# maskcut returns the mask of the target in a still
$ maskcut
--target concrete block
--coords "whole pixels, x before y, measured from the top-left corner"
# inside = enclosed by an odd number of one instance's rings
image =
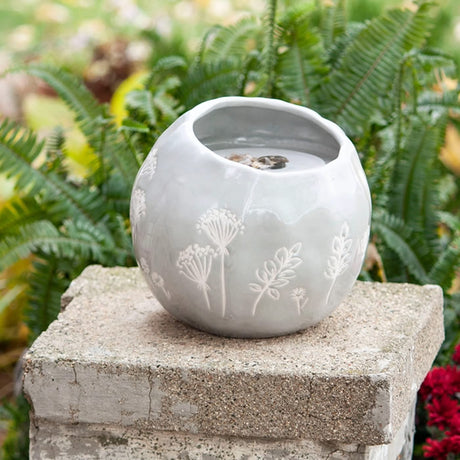
[[[74,281],[62,299],[64,308],[58,319],[36,341],[25,358],[25,391],[32,405],[31,458],[131,458],[250,459],[254,458],[319,459],[379,459],[410,458],[413,423],[413,408],[416,392],[429,369],[443,340],[442,293],[440,287],[357,282],[352,292],[335,312],[316,326],[290,336],[267,339],[231,339],[214,336],[195,330],[177,321],[164,311],[150,292],[137,269],[90,266]]]

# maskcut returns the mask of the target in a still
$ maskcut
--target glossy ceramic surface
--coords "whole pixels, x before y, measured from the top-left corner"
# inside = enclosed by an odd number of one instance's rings
[[[286,334],[311,326],[330,314],[350,290],[360,271],[369,238],[371,206],[369,189],[354,146],[339,127],[308,109],[273,99],[229,97],[208,101],[187,112],[165,131],[153,147],[137,175],[131,198],[131,220],[136,258],[150,287],[164,308],[180,320],[215,334],[238,337],[265,337]],[[286,168],[278,170],[257,170],[222,157],[233,149],[240,151],[247,149],[271,149],[295,153]],[[299,152],[314,155],[318,161],[296,161]]]

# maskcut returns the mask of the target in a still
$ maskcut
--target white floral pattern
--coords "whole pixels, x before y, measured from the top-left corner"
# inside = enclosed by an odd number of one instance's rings
[[[133,192],[131,200],[131,220],[133,227],[137,227],[141,219],[145,217],[146,213],[146,200],[145,193],[141,188],[136,188]]]
[[[215,254],[214,249],[209,246],[202,247],[197,244],[190,245],[184,250],[179,253],[176,265],[180,269],[180,273],[190,280],[196,283],[199,289],[202,290],[208,310],[211,310],[208,292],[210,288],[207,282],[212,266],[212,261]]]
[[[307,292],[305,288],[298,287],[296,288],[295,288],[291,291],[290,296],[296,304],[298,313],[300,315],[303,310],[308,302],[309,298],[307,296]]]
[[[153,148],[145,160],[140,170],[139,175],[140,177],[145,176],[147,176],[151,180],[156,171],[157,163],[157,158],[158,150],[157,148]]]
[[[351,253],[352,239],[349,238],[349,227],[346,221],[341,226],[340,234],[334,237],[332,243],[332,253],[328,259],[327,264],[327,268],[324,274],[326,278],[331,280],[331,284],[326,297],[326,304],[328,304],[331,293],[338,277],[342,275],[348,268],[351,262]]]
[[[196,226],[199,232],[203,232],[216,246],[217,252],[220,256],[221,301],[222,317],[225,317],[226,307],[226,294],[225,271],[225,257],[229,254],[228,247],[237,235],[244,232],[244,226],[241,220],[234,214],[230,211],[226,209],[211,208],[200,217]]]
[[[156,272],[151,272],[150,268],[147,261],[144,257],[141,257],[138,263],[140,267],[145,274],[149,276],[149,277],[152,282],[152,286],[156,289],[161,289],[166,298],[169,300],[171,299],[171,293],[166,289],[164,280],[162,276]]]
[[[299,241],[289,249],[283,247],[277,250],[273,259],[264,262],[263,270],[256,269],[256,277],[260,284],[256,283],[249,283],[250,290],[258,294],[254,302],[252,310],[252,316],[256,314],[257,307],[264,294],[275,300],[280,298],[279,288],[286,286],[290,280],[296,277],[295,268],[302,263],[302,259],[298,256],[302,245]]]

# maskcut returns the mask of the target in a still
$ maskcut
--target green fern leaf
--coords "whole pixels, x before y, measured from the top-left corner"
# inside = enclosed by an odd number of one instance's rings
[[[434,126],[427,121],[421,120],[415,122],[406,136],[400,153],[396,159],[388,195],[388,211],[421,231],[427,220],[427,214],[431,212],[432,204],[426,198],[432,193],[429,189],[435,186],[432,176],[433,165],[443,137],[444,123],[439,123]]]
[[[241,77],[238,61],[234,60],[225,60],[217,63],[204,63],[197,68],[191,69],[184,81],[179,91],[180,95],[180,99],[184,105],[186,110],[191,108],[205,100],[223,96],[236,95],[239,87],[239,80]]]
[[[324,46],[327,49],[331,48],[335,41],[345,33],[346,27],[346,17],[345,0],[336,0],[332,5],[324,7],[321,13],[320,30]]]
[[[48,250],[51,242],[59,237],[59,232],[55,226],[50,222],[46,221],[37,221],[30,224],[22,226],[15,235],[8,235],[0,240],[0,272],[16,262],[27,257],[40,247],[45,246]]]
[[[327,49],[328,55],[327,62],[332,69],[338,69],[341,65],[341,60],[345,53],[347,49],[354,41],[359,34],[365,29],[366,25],[362,23],[352,23],[348,25],[348,26],[344,34],[338,36],[335,40],[331,47]]]
[[[76,122],[85,136],[89,144],[103,162],[106,155],[110,158],[110,165],[117,167],[129,191],[140,165],[138,160],[124,143],[120,142],[119,134],[110,117],[106,115],[104,106],[100,105],[81,81],[71,74],[65,71],[46,64],[35,64],[14,69],[11,72],[23,71],[41,79],[51,86],[74,113]]]
[[[0,235],[14,235],[19,231],[22,226],[30,224],[45,219],[55,223],[59,222],[67,215],[68,209],[65,203],[58,201],[38,201],[36,197],[28,197],[22,198],[15,194],[0,210]]]
[[[26,316],[26,323],[31,332],[29,339],[31,343],[42,331],[46,330],[49,325],[57,316],[60,310],[60,299],[63,293],[70,283],[70,278],[63,273],[59,269],[60,262],[58,258],[48,256],[46,259],[38,260],[34,262],[32,271],[29,278],[29,303],[25,312]]]
[[[433,111],[437,113],[444,114],[448,113],[451,116],[460,116],[459,92],[455,89],[450,91],[446,91],[442,93],[436,93],[432,91],[426,91],[420,94],[417,100],[418,108],[422,111]]]
[[[154,125],[156,124],[157,120],[153,99],[153,95],[151,91],[145,90],[134,90],[127,94],[126,99],[126,103],[130,109],[137,111],[146,118],[149,124]]]
[[[6,120],[0,124],[0,170],[6,177],[15,179],[16,183],[16,188],[28,192],[32,195],[38,192],[46,183],[46,179],[41,172],[31,166],[42,151],[44,146],[44,142],[38,142],[36,136],[30,131],[22,128],[13,122]]]
[[[247,17],[228,27],[221,27],[216,30],[212,39],[211,43],[208,48],[203,54],[203,59],[208,62],[212,61],[217,62],[229,59],[236,59],[243,60],[246,55],[255,47],[262,37],[261,27],[253,17]]]
[[[424,284],[429,283],[429,279],[421,261],[417,253],[419,249],[417,245],[419,242],[409,227],[399,218],[383,212],[376,212],[373,216],[372,228],[374,232],[388,248],[398,255],[401,265],[406,267],[409,271],[419,283]]]
[[[460,238],[457,238],[446,248],[428,274],[431,283],[440,285],[445,290],[449,290],[456,275],[456,271],[460,266]]]
[[[416,12],[398,9],[390,10],[385,14],[371,21],[366,26],[346,50],[338,68],[332,72],[329,80],[325,84],[321,93],[323,104],[321,108],[323,113],[337,122],[351,134],[362,133],[371,118],[380,97],[385,98],[397,74],[400,63],[405,53],[414,47],[420,46],[426,38],[431,22],[429,14],[432,6],[431,2],[421,2]]]
[[[309,17],[302,12],[293,10],[287,13],[279,25],[282,31],[279,41],[280,48],[285,50],[278,55],[275,71],[277,78],[276,84],[278,92],[281,92],[284,99],[292,100],[308,106],[312,106],[311,97],[311,92],[321,81],[328,70],[324,60],[325,55],[319,35],[311,30],[312,29]]]
[[[114,247],[112,238],[107,238],[107,232],[85,222],[72,220],[65,223],[61,233],[50,221],[39,221],[23,226],[16,235],[7,235],[0,242],[0,271],[18,261],[27,257],[31,254],[39,252],[56,257],[79,260],[85,260],[87,264],[96,262],[104,263],[108,260],[124,260],[131,255],[126,249]]]
[[[31,65],[15,68],[9,72],[15,72],[22,71],[41,79],[54,89],[75,115],[76,120],[84,133],[88,138],[93,134],[95,119],[104,118],[104,112],[102,107],[80,80],[70,73],[47,64],[31,64]]]

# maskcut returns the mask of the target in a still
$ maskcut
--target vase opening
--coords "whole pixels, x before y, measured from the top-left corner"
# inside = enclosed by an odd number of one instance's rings
[[[230,105],[213,108],[195,121],[193,125],[194,133],[199,142],[221,157],[263,170],[278,173],[317,168],[325,165],[338,157],[340,149],[340,143],[329,129],[307,111],[298,113],[300,108],[282,110],[258,104],[252,104],[250,100],[243,105]]]

